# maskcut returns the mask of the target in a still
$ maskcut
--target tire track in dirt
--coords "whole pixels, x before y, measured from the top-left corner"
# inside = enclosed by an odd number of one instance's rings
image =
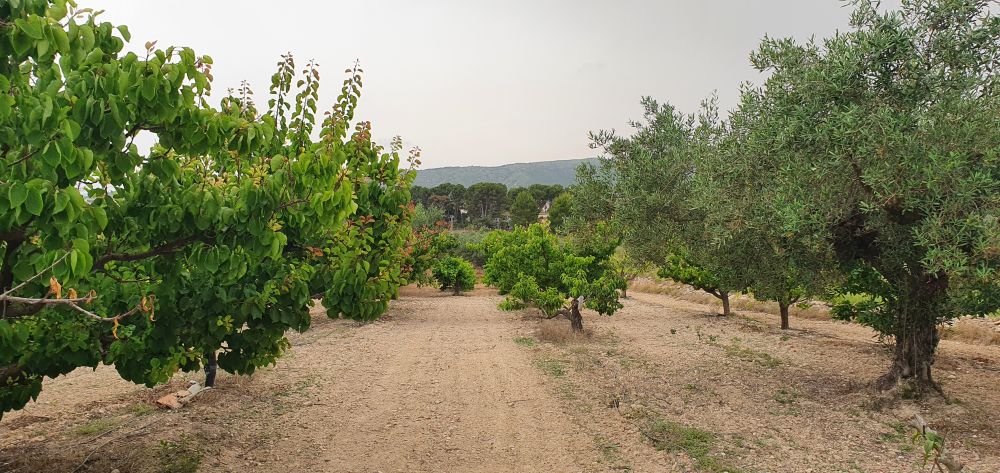
[[[457,471],[592,471],[596,460],[592,440],[565,416],[527,354],[513,342],[519,323],[496,309],[496,297],[451,297],[428,291],[415,291],[394,304],[387,321],[356,328],[351,337],[322,339],[295,347],[293,358],[284,362],[284,368],[295,373],[295,378],[314,380],[319,386],[309,390],[309,398],[275,421],[282,438],[254,455],[262,472],[313,471],[372,472]]]

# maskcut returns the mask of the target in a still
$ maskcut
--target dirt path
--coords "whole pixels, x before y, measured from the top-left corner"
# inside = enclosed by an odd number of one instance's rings
[[[56,471],[71,471],[92,448],[109,440],[79,471],[151,471],[165,459],[134,454],[124,442],[165,439],[200,453],[202,472],[286,472],[555,471],[593,471],[597,459],[590,439],[579,432],[562,410],[529,356],[512,341],[527,323],[497,310],[494,292],[479,290],[475,296],[452,297],[433,290],[408,289],[381,322],[365,325],[316,317],[311,331],[291,337],[293,349],[274,367],[251,378],[220,376],[219,387],[179,412],[148,411],[149,400],[184,385],[182,375],[169,386],[150,391],[121,381],[111,369],[83,370],[47,383],[39,401],[5,417],[0,427],[0,472],[21,468],[29,472],[42,463]]]
[[[296,348],[296,355],[287,368],[305,370],[315,379],[326,378],[309,394],[315,403],[284,416],[280,422],[291,427],[287,437],[261,454],[276,459],[260,471],[382,471],[386,472],[441,471],[581,471],[588,462],[589,441],[577,434],[546,389],[539,373],[513,342],[519,323],[495,310],[495,297],[442,297],[434,292],[411,293],[393,308],[393,321],[371,326],[335,346],[318,341]]]

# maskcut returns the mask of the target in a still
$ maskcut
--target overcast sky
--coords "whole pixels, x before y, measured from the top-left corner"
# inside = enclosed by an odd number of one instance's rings
[[[146,40],[159,40],[158,46],[183,45],[214,57],[215,98],[246,79],[253,85],[259,105],[266,104],[268,82],[280,54],[292,51],[300,67],[315,58],[323,73],[320,109],[328,109],[338,92],[344,69],[359,58],[366,73],[358,118],[372,120],[377,140],[386,144],[392,135],[401,134],[408,146],[422,147],[424,168],[454,165],[490,165],[592,156],[587,137],[588,130],[627,128],[626,121],[640,117],[639,97],[646,94],[673,103],[687,113],[695,110],[700,100],[717,90],[723,107],[735,104],[739,83],[761,79],[748,63],[748,54],[763,36],[823,37],[847,28],[850,9],[838,0],[661,0],[505,0],[501,1],[441,0],[268,1],[250,0],[78,0],[81,6],[105,9],[104,20],[128,25],[133,36],[129,49],[139,52]]]

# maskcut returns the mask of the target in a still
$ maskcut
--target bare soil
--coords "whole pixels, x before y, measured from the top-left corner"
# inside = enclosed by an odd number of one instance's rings
[[[775,315],[747,312],[729,318],[715,317],[709,307],[660,295],[631,292],[623,310],[610,318],[585,311],[586,337],[569,336],[566,320],[539,321],[533,311],[506,314],[495,309],[500,297],[485,288],[459,297],[429,289],[406,288],[382,320],[367,325],[315,316],[313,329],[290,337],[293,347],[277,364],[250,377],[221,375],[216,386],[179,411],[153,408],[156,397],[182,388],[198,374],[179,374],[170,385],[149,389],[122,381],[112,369],[81,370],[47,382],[39,401],[0,420],[0,472],[135,472],[180,471],[223,472],[604,472],[608,471],[811,472],[926,472],[921,448],[913,444],[907,422],[918,412],[945,437],[947,447],[974,472],[1000,472],[1000,347],[942,341],[936,369],[948,399],[906,400],[901,393],[878,394],[866,384],[889,366],[887,349],[863,326],[793,316],[791,331],[780,331]]]

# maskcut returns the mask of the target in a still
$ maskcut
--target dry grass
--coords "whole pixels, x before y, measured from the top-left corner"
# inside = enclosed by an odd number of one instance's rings
[[[666,295],[679,299],[709,306],[721,313],[722,305],[719,299],[707,293],[677,283],[656,279],[638,278],[630,283],[629,290],[639,292]],[[737,294],[730,296],[731,309],[735,311],[743,311],[765,313],[773,315],[780,315],[778,303],[758,301],[747,295]],[[790,315],[796,317],[825,320],[832,317],[828,308],[824,303],[814,302],[803,306],[795,305],[790,308]]]
[[[953,324],[942,326],[941,334],[943,339],[955,340],[984,345],[1000,345],[1000,322],[990,319],[968,318],[956,319]]]
[[[536,337],[539,341],[560,344],[579,341],[588,340],[592,338],[592,332],[585,328],[582,333],[577,333],[573,332],[570,324],[566,319],[560,318],[544,320],[539,323]]]

